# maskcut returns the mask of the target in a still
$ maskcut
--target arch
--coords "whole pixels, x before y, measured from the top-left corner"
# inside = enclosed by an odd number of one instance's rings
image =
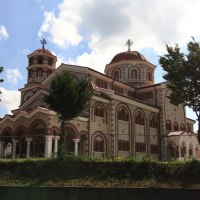
[[[145,126],[145,119],[144,115],[141,111],[137,111],[135,114],[135,123],[141,125]]]
[[[43,69],[42,68],[38,68],[36,71],[36,77],[42,77],[43,75]]]
[[[146,72],[147,81],[153,82],[152,81],[152,71],[151,73],[148,69]]]
[[[30,57],[29,60],[29,66],[33,65],[33,57]]]
[[[114,69],[112,72],[112,77],[118,80],[121,79],[121,73],[120,69],[116,68],[118,69]]]
[[[18,140],[16,144],[16,156],[21,158],[25,158],[26,156],[26,150],[27,146],[26,141],[27,132],[28,132],[26,128],[24,126],[21,126],[17,127],[17,128],[14,133],[14,139]]]
[[[173,129],[174,131],[178,131],[179,129],[178,123],[176,122],[174,122],[173,125]]]
[[[168,120],[170,119],[166,120],[166,130],[168,131],[172,131],[172,125],[170,120]]]
[[[4,141],[6,143],[10,143],[8,142],[12,143],[13,136],[14,134],[13,135],[13,130],[9,127],[5,127],[7,128],[4,128],[1,134],[1,141]]]
[[[149,121],[149,127],[154,128],[158,128],[158,122],[157,118],[153,113],[151,116],[150,114]]]
[[[180,125],[180,129],[181,131],[185,131],[186,129],[184,124],[182,122]]]
[[[119,106],[116,112],[117,112],[117,119],[120,120],[129,122],[130,120],[130,114],[127,108],[123,105],[122,105],[120,106]]]
[[[95,116],[103,118],[103,122],[107,123],[107,113],[106,109],[104,105],[99,103],[95,103],[93,106],[92,111],[93,109],[93,114],[94,118]],[[94,120],[95,122],[95,119]]]
[[[50,132],[50,134],[55,136],[59,135],[59,130],[56,126],[52,126],[54,127],[51,127]]]
[[[26,92],[25,93],[23,96],[23,102],[27,101],[31,96],[33,96],[34,93],[30,90],[29,90]]]
[[[28,78],[32,78],[33,76],[33,70],[31,68],[28,72]]]
[[[38,134],[39,131],[41,134],[41,131],[43,135],[46,135],[47,133],[47,127],[44,121],[40,119],[37,119],[33,121],[29,127],[28,132],[28,136],[32,136],[33,137]]]
[[[40,119],[36,119],[36,120],[32,122],[28,130],[28,136],[32,138],[34,138],[33,139],[30,144],[30,155],[34,157],[44,157],[45,149],[45,135],[47,135],[47,127],[44,121]]]
[[[131,75],[130,73],[131,76],[131,79],[138,79],[138,71],[136,69],[132,69],[131,71]]]
[[[101,105],[97,104],[99,105],[95,105],[94,110],[94,116],[96,116],[104,118],[104,109]]]
[[[78,130],[77,129],[73,124],[69,123],[65,125],[66,136],[65,137],[64,148],[65,152],[69,153],[73,153],[74,151],[74,144],[73,139],[80,137],[78,134]]]
[[[106,156],[107,143],[105,135],[101,132],[97,132],[93,135],[92,140],[93,151],[94,157],[96,152],[99,155],[97,156],[104,157]]]
[[[43,64],[43,56],[38,56],[37,59],[37,64]]]
[[[53,64],[53,59],[49,57],[48,60],[48,65],[52,66]]]

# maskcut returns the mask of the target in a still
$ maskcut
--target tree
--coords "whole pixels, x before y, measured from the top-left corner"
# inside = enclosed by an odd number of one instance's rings
[[[187,54],[182,53],[177,43],[174,48],[166,44],[167,54],[160,56],[159,61],[160,64],[166,73],[163,77],[167,82],[167,86],[171,89],[172,93],[170,95],[170,102],[176,105],[182,104],[191,108],[195,113],[197,117],[198,125],[198,140],[200,144],[200,45],[192,36],[192,40],[187,44]]]
[[[50,109],[54,110],[58,115],[59,118],[61,122],[61,126],[60,141],[58,147],[58,159],[62,160],[63,159],[64,151],[64,139],[65,135],[64,124],[74,118],[78,116],[82,111],[88,107],[88,103],[93,93],[90,86],[90,82],[87,78],[85,79],[80,80],[76,79],[73,75],[66,71],[62,74],[56,75],[53,79],[50,85],[50,89],[48,91],[49,94],[44,97],[44,101],[48,104]]]
[[[3,67],[1,65],[0,68],[0,74],[3,70]],[[3,82],[3,79],[0,78],[0,82]],[[2,93],[0,90],[0,95]]]

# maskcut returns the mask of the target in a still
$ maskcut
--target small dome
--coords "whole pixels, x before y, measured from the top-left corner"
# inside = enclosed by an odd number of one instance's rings
[[[115,55],[110,64],[116,63],[122,61],[128,60],[132,61],[131,60],[133,61],[138,60],[142,60],[146,61],[146,58],[140,53],[136,51],[127,51],[125,52],[120,53],[116,55]]]
[[[35,50],[32,54],[42,53],[46,53],[52,55],[53,55],[49,50],[45,49],[39,49]]]

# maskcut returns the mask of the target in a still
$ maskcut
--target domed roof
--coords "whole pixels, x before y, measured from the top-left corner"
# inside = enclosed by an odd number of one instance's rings
[[[35,50],[32,54],[42,53],[46,53],[52,55],[53,55],[49,50],[40,48],[40,49]]]
[[[140,53],[136,51],[125,51],[127,52],[122,52],[114,56],[114,57],[110,63],[111,64],[116,63],[122,61],[128,60],[132,61],[131,60],[133,61],[138,60],[142,60],[146,61],[146,58]]]

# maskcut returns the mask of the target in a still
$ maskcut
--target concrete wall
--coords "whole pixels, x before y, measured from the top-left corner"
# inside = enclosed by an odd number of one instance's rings
[[[3,200],[19,200],[17,199],[24,200],[65,200],[162,200],[170,200],[168,199],[175,200],[199,200],[200,189],[175,189],[165,188],[161,189],[155,188],[96,188],[84,187],[86,188],[78,187],[6,187],[0,186],[0,199]]]

